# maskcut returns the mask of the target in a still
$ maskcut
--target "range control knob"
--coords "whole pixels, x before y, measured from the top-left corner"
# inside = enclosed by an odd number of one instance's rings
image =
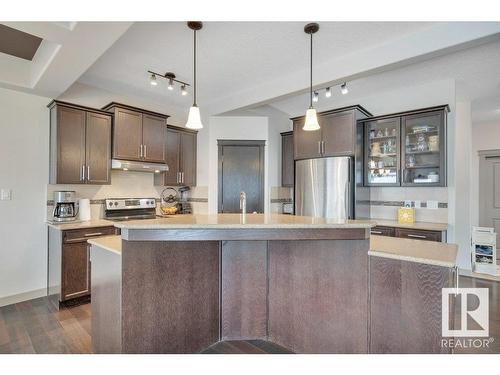
[[[118,204],[117,200],[116,202],[115,200],[114,205],[117,206]]]
[[[114,203],[110,202],[107,204],[111,207],[113,204]]]

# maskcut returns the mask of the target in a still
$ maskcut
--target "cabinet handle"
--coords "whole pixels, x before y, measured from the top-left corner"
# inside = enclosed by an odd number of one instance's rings
[[[176,181],[178,183],[180,183],[180,174],[181,173],[177,172],[177,176]]]
[[[147,158],[147,145],[144,145],[144,158]]]
[[[100,236],[104,234],[101,232],[96,232],[94,233],[90,233],[84,234],[84,238],[85,237]]]
[[[322,155],[325,154],[325,141],[323,141],[321,142],[322,146],[322,153],[321,151]]]
[[[140,148],[140,158],[144,157],[143,156],[143,146],[141,143]]]
[[[413,238],[425,239],[428,238],[424,235],[409,234],[406,236]]]
[[[371,230],[371,234],[382,234],[382,231]]]
[[[90,181],[90,166],[87,166],[87,181]]]
[[[318,141],[318,151],[320,155],[322,152],[322,150],[321,141]]]
[[[184,172],[180,172],[183,174],[181,174],[182,178],[182,183],[186,182],[185,181],[184,176]]]
[[[85,181],[85,165],[82,165],[82,167],[80,177],[80,181]]]

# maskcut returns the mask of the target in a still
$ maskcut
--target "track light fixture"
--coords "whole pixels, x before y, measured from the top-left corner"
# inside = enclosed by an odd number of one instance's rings
[[[313,97],[312,101],[314,102],[318,102],[319,100],[319,95],[317,91],[315,91],[313,95]]]
[[[325,92],[325,96],[326,98],[330,98],[331,96],[331,88],[329,87],[327,87]]]
[[[156,79],[156,75],[155,74],[151,74],[150,80],[150,84],[154,86],[158,85],[158,83]]]
[[[197,60],[197,31],[202,29],[203,25],[202,22],[196,21],[192,21],[187,23],[188,27],[193,31],[193,99],[193,103],[189,111],[186,127],[192,129],[200,129],[204,127],[201,121],[200,111],[197,102],[197,84],[196,66]]]
[[[181,84],[181,95],[183,95],[184,96],[188,94],[187,90],[187,86],[190,86],[190,84],[176,79],[176,75],[174,73],[170,72],[164,73],[166,74],[162,74],[149,70],[147,72],[151,74],[150,79],[150,84],[153,86],[157,86],[158,82],[157,77],[165,78],[168,82],[168,84],[167,88],[169,91],[173,91],[175,83],[177,83]]]
[[[345,82],[340,86],[341,88],[341,92],[344,96],[345,95],[349,92],[347,87],[347,83]]]

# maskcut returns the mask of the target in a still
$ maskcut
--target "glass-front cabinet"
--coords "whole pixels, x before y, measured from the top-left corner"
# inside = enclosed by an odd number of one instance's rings
[[[400,186],[400,128],[400,117],[371,121],[365,123],[365,137],[366,141],[365,158],[365,184],[371,186]]]
[[[402,148],[402,186],[444,186],[446,178],[445,164],[446,150],[444,138],[445,126],[443,110],[406,116],[402,117],[402,141],[404,145]]]
[[[362,120],[365,132],[365,150],[364,154],[365,174],[365,186],[446,186],[446,114],[448,110],[448,106],[435,107],[370,118]]]

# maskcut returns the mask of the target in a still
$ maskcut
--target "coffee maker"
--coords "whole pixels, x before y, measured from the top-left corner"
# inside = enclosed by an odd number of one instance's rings
[[[53,216],[52,220],[55,222],[65,222],[74,221],[78,214],[78,204],[76,200],[76,195],[75,191],[54,191],[54,205]]]

